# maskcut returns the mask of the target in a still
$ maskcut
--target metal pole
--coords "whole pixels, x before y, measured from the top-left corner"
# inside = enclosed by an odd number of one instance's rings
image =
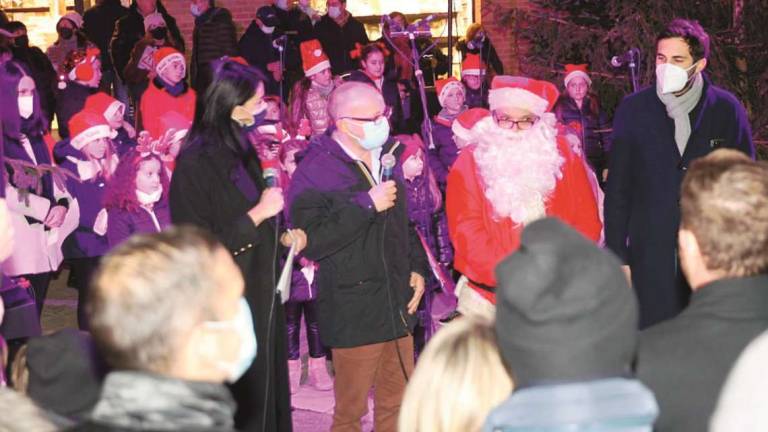
[[[453,75],[453,12],[453,0],[448,0],[448,38],[448,51],[447,55],[449,67],[448,75],[449,77]]]

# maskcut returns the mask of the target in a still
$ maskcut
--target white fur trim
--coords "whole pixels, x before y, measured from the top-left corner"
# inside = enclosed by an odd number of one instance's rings
[[[326,69],[329,69],[331,66],[328,60],[324,60],[315,65],[309,69],[305,71],[305,76],[309,77],[310,76],[314,75],[321,72]]]
[[[452,87],[456,87],[460,88],[462,92],[466,95],[466,91],[463,84],[459,81],[451,81],[444,86],[442,90],[438,96],[438,99],[441,106],[445,105],[444,104],[444,94]]]
[[[580,77],[581,77],[587,81],[588,85],[592,85],[592,81],[588,74],[580,70],[575,70],[566,75],[564,79],[564,83],[566,87],[568,86],[569,82],[575,78]]]
[[[110,117],[116,112],[120,109],[120,107],[125,105],[123,103],[119,101],[114,101],[116,102],[111,103],[105,111],[104,114],[105,117]]]
[[[155,66],[158,74],[163,72],[164,69],[174,60],[180,60],[181,62],[185,62],[184,56],[177,52],[168,55],[158,62],[159,63]]]
[[[460,121],[454,121],[451,128],[453,133],[457,136],[467,141],[471,141],[472,137],[471,130],[468,129],[461,125]]]
[[[538,116],[540,116],[546,112],[549,102],[545,99],[521,88],[516,88],[504,87],[506,88],[491,89],[489,93],[489,106],[492,111],[504,107],[511,107],[525,109]]]
[[[76,149],[81,151],[84,146],[93,141],[100,138],[113,138],[116,136],[116,132],[107,125],[98,125],[87,129],[71,139],[69,144]]]
[[[482,69],[465,69],[461,71],[462,76],[469,75],[478,76],[482,76],[486,74],[486,71]]]

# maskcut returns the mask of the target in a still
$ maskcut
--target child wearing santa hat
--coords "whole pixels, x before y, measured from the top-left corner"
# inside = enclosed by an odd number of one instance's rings
[[[103,114],[110,127],[117,132],[117,136],[113,140],[117,153],[121,156],[136,146],[136,130],[125,119],[126,105],[104,92],[98,92],[88,97],[85,104],[84,109],[85,110]]]
[[[78,324],[81,329],[88,329],[84,307],[91,275],[96,268],[100,258],[108,249],[107,237],[108,219],[103,203],[104,192],[106,184],[120,162],[111,140],[117,135],[107,122],[102,113],[83,110],[70,119],[71,139],[59,141],[55,147],[71,146],[72,150],[60,163],[61,167],[70,171],[75,176],[67,179],[67,189],[79,205],[80,213],[79,225],[64,243],[65,256],[69,259],[71,273],[75,288],[79,289],[78,312]],[[54,149],[61,155],[61,149]]]
[[[436,91],[442,110],[432,119],[432,127],[434,146],[429,152],[429,164],[441,189],[444,190],[447,175],[458,154],[458,150],[453,139],[452,125],[455,119],[466,110],[465,99],[466,91],[464,85],[454,77],[450,77],[436,81]]]
[[[305,77],[294,85],[290,100],[289,129],[295,130],[295,134],[309,137],[324,134],[329,125],[329,117],[327,111],[328,98],[334,87],[330,63],[318,40],[313,39],[301,43],[300,47]]]
[[[415,355],[418,355],[436,330],[436,324],[432,318],[432,299],[441,288],[441,283],[435,275],[436,272],[443,275],[444,282],[450,278],[450,264],[453,258],[453,252],[448,235],[447,221],[443,209],[442,194],[427,161],[427,149],[420,137],[415,134],[411,136],[398,134],[397,138],[404,147],[399,159],[407,192],[408,215],[426,251],[433,259],[429,260],[434,269],[426,279],[424,296],[417,313],[418,322],[414,332]]]
[[[152,137],[158,137],[164,133],[160,119],[165,112],[174,111],[179,113],[191,122],[194,118],[196,95],[195,91],[189,87],[186,81],[186,66],[184,57],[177,49],[170,47],[163,47],[156,51],[153,56],[155,76],[141,99],[139,124],[141,129],[148,131]]]
[[[108,212],[107,237],[109,247],[112,248],[136,233],[146,233],[159,232],[170,225],[170,214],[168,202],[169,178],[160,155],[155,149],[137,148],[132,150],[123,157],[106,186],[104,205]]]
[[[82,110],[88,97],[96,92],[100,83],[102,75],[100,56],[100,50],[94,46],[89,48],[74,50],[68,54],[60,72],[58,88],[56,95],[56,113],[59,129],[60,138],[69,138],[70,134],[68,126],[69,121],[74,115]]]
[[[479,55],[475,54],[468,54],[462,63],[462,81],[466,88],[466,104],[471,108],[488,108],[488,86],[486,80],[486,66],[482,61]]]

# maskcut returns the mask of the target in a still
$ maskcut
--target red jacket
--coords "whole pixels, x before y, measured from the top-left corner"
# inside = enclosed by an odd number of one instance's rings
[[[495,293],[477,287],[473,282],[495,288],[496,282],[494,271],[498,263],[518,249],[523,225],[514,223],[510,218],[494,220],[492,204],[485,197],[483,188],[473,154],[476,147],[472,146],[464,150],[457,159],[447,179],[446,206],[450,236],[455,249],[454,267],[470,280],[470,285],[486,298],[495,304]],[[558,136],[558,148],[565,161],[562,166],[562,179],[558,181],[554,190],[546,202],[546,213],[564,221],[595,242],[599,240],[602,228],[598,213],[597,203],[587,177],[584,164],[571,150],[564,136]]]
[[[194,90],[190,88],[183,94],[177,97],[173,96],[163,89],[158,88],[154,83],[150,83],[147,89],[141,99],[140,107],[141,121],[141,129],[148,131],[152,137],[156,139],[166,132],[162,124],[161,119],[162,115],[170,111],[175,111],[187,118],[191,123],[194,119],[194,115],[196,99],[196,94]]]

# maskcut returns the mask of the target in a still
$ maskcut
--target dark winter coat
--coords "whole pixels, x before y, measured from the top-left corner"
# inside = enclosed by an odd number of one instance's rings
[[[117,21],[128,13],[128,9],[122,6],[120,0],[104,0],[85,11],[83,17],[83,29],[88,39],[95,44],[101,50],[101,64],[103,72],[112,70],[112,61],[110,57],[110,43]]]
[[[453,260],[453,254],[447,226],[447,219],[443,208],[436,210],[432,191],[429,186],[427,174],[425,169],[425,173],[410,181],[405,181],[408,199],[408,215],[411,222],[424,239],[433,255],[440,263],[447,264]]]
[[[382,86],[380,90],[384,99],[385,104],[391,109],[390,123],[392,134],[405,133],[403,123],[402,106],[398,86],[396,82],[384,78]],[[362,70],[354,70],[349,76],[348,81],[352,81],[366,83],[378,88],[374,82]]]
[[[638,352],[637,375],[654,393],[659,404],[660,415],[655,425],[656,432],[696,432],[708,430],[709,414],[714,411],[718,398],[729,372],[743,350],[750,342],[768,328],[768,274],[754,277],[719,280],[706,285],[693,292],[690,305],[677,317],[648,329],[641,333]]]
[[[702,97],[690,115],[692,132],[683,155],[679,153],[674,137],[674,122],[667,114],[665,106],[658,97],[653,86],[625,98],[619,106],[614,117],[611,154],[604,210],[606,243],[632,270],[632,281],[639,300],[641,329],[675,316],[686,306],[690,292],[678,265],[676,244],[680,217],[679,202],[681,182],[691,162],[719,148],[734,148],[754,157],[754,148],[747,116],[743,106],[732,94],[715,86],[705,77]]]
[[[274,300],[277,268],[277,259],[284,251],[276,243],[276,227],[271,219],[256,226],[246,213],[257,204],[265,186],[259,162],[255,156],[242,164],[236,156],[222,144],[207,142],[195,144],[183,150],[177,159],[170,189],[171,220],[175,224],[189,223],[210,230],[232,254],[246,281],[245,294],[253,313],[255,331],[259,342],[257,358],[247,372],[232,388],[239,409],[236,419],[240,429],[250,431],[261,431],[263,416],[267,415],[265,432],[291,431],[291,414],[287,367],[287,353],[284,309],[279,300]],[[265,397],[269,397],[264,412]],[[274,301],[274,310],[269,312]],[[268,336],[270,327],[273,333]]]
[[[470,108],[489,108],[488,99],[488,95],[489,87],[486,82],[480,89],[474,90],[465,84],[465,104]]]
[[[300,48],[300,43],[317,38],[311,18],[298,7],[291,8],[286,12],[275,5],[274,10],[280,22],[275,31],[280,34],[285,34],[288,38],[287,44],[285,50],[285,63],[286,67],[283,76],[283,87],[286,98],[295,84],[304,77]]]
[[[143,23],[144,19],[139,11],[135,0],[133,1],[126,15],[119,19],[116,24],[114,34],[110,43],[110,50],[114,67],[122,80],[123,78],[123,71],[129,60],[134,46],[146,34]],[[163,16],[168,31],[172,36],[174,40],[178,42],[180,51],[184,53],[184,41],[175,20],[167,11],[160,0],[157,0],[157,12]]]
[[[597,103],[593,103],[592,97],[585,98],[581,108],[577,104],[570,96],[562,95],[553,108],[559,122],[568,127],[576,127],[576,132],[582,144],[587,159],[591,167],[597,174],[598,178],[602,178],[601,173],[603,169],[607,167],[607,158],[610,147],[609,132],[596,132],[600,130],[608,130],[611,126],[610,121],[606,113],[602,111]]]
[[[132,211],[124,209],[115,208],[108,210],[108,218],[107,239],[110,248],[113,248],[134,234],[143,233],[152,233],[159,232],[153,221],[149,211],[143,208]],[[154,205],[153,212],[162,230],[170,225],[170,210],[168,204],[167,199],[162,199]]]
[[[195,19],[195,25],[193,35],[193,48],[190,66],[190,74],[192,86],[198,93],[202,94],[211,82],[212,76],[211,63],[223,56],[238,56],[236,30],[230,11],[224,8],[216,7],[211,7],[206,12]]]
[[[137,146],[137,142],[134,138],[130,138],[127,132],[124,128],[117,129],[117,136],[112,140],[116,150],[117,154],[121,157],[129,151],[133,149]]]
[[[356,44],[365,45],[369,43],[369,40],[363,24],[352,16],[350,16],[343,27],[339,26],[330,16],[324,15],[318,22],[315,27],[315,32],[324,50],[330,61],[333,75],[341,75],[357,69],[358,65],[358,61],[350,58],[350,52],[356,48]]]
[[[309,240],[303,255],[319,264],[318,279],[318,319],[322,341],[325,346],[337,348],[354,347],[387,341],[402,337],[412,332],[416,317],[407,313],[406,306],[414,294],[409,282],[412,271],[426,276],[428,265],[422,248],[414,230],[409,226],[406,194],[400,166],[396,166],[398,197],[394,206],[385,213],[377,213],[368,193],[372,186],[362,171],[362,167],[350,158],[329,134],[314,137],[307,153],[299,164],[291,182],[288,202],[293,225],[305,231]],[[383,153],[388,152],[393,145],[391,141],[383,147]],[[394,154],[399,159],[400,146]]]
[[[452,122],[437,115],[432,121],[432,129],[435,148],[429,150],[429,164],[430,168],[442,190],[445,190],[447,178],[450,169],[458,156],[458,149],[454,141],[453,132],[451,128]]]
[[[271,34],[265,34],[253,20],[238,43],[241,55],[245,58],[249,65],[259,68],[264,74],[266,79],[265,86],[266,94],[279,95],[279,84],[274,78],[273,73],[267,69],[269,64],[280,60],[280,56],[279,52],[273,45],[273,41],[283,35],[277,29]],[[294,61],[299,58],[295,55],[292,55]]]
[[[83,109],[86,99],[91,95],[97,92],[99,88],[94,88],[86,86],[74,81],[68,81],[65,89],[56,91],[56,113],[59,130],[59,136],[63,139],[70,138],[69,121],[72,117]]]

